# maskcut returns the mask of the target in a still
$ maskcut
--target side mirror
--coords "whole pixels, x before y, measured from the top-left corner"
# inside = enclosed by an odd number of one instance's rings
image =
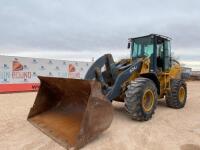
[[[129,42],[127,46],[128,50],[129,49],[131,45],[130,42]]]

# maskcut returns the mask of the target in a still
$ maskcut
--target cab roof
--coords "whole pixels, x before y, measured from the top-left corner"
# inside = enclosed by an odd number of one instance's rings
[[[138,37],[133,38],[129,38],[130,42],[131,41],[135,39],[148,37],[152,37],[150,36],[156,37],[167,40],[169,40],[170,42],[171,38],[169,37],[157,34],[149,34],[149,35]]]

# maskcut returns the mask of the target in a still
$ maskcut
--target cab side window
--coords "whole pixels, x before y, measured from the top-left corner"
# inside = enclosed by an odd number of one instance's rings
[[[171,48],[170,41],[169,40],[165,40],[164,43],[164,53],[165,51],[164,56],[164,70],[167,71],[170,69],[171,65]]]
[[[162,42],[163,43],[158,43],[157,46],[157,58],[156,56],[157,60],[157,65],[158,69],[162,69],[163,71],[164,67],[164,60],[163,62],[164,54],[164,43]]]

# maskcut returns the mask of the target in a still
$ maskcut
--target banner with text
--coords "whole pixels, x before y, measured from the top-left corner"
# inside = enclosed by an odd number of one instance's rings
[[[31,91],[38,90],[39,86],[39,80],[37,76],[63,77],[64,78],[74,78],[78,79],[83,78],[89,68],[91,64],[91,62],[84,62],[74,61],[60,60],[50,59],[32,58],[21,57],[7,56],[1,56],[0,54],[0,92],[4,92],[25,91]]]

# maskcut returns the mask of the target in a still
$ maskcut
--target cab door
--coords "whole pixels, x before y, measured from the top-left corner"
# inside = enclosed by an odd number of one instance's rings
[[[164,63],[163,69],[166,73],[167,72],[170,70],[171,66],[171,48],[170,41],[169,40],[165,40],[163,44],[165,45],[163,45],[164,49],[164,56],[163,54],[164,59],[163,57]]]
[[[164,72],[168,72],[171,66],[171,54],[170,41],[162,39],[161,39],[157,41],[156,50],[156,58],[157,66],[157,70]]]

